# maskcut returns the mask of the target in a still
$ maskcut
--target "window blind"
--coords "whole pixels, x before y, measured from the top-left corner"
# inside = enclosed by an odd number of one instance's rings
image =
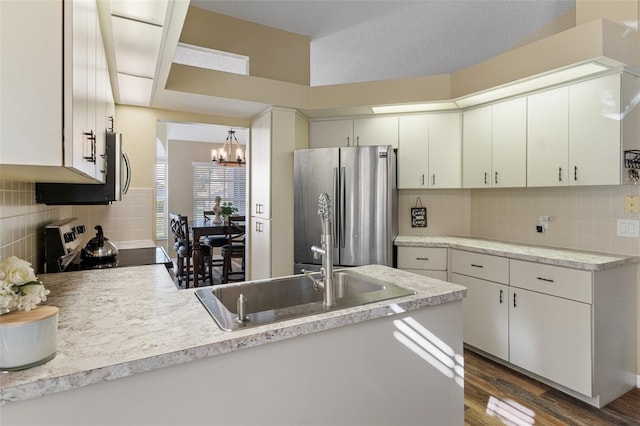
[[[203,210],[212,210],[215,204],[216,195],[221,197],[221,204],[231,202],[238,210],[238,215],[246,215],[246,167],[225,167],[207,162],[197,163],[192,163],[193,169],[193,218],[203,218]]]
[[[155,231],[157,240],[167,239],[168,237],[167,186],[167,165],[166,161],[159,161],[156,165],[156,209],[155,218],[156,226]]]

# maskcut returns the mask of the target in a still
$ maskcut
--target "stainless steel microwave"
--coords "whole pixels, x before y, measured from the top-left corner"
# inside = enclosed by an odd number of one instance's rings
[[[107,171],[104,184],[53,183],[35,183],[36,202],[48,205],[105,205],[110,204],[114,201],[120,201],[127,192],[131,181],[131,169],[128,157],[122,150],[122,137],[121,133],[106,132],[106,167]]]

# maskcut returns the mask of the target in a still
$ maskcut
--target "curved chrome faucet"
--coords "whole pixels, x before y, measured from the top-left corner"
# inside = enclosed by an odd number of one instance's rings
[[[321,279],[316,279],[306,270],[301,271],[314,282],[314,287],[318,290],[322,290],[324,295],[324,305],[328,307],[334,306],[336,302],[335,291],[333,283],[333,252],[332,229],[332,216],[331,201],[328,194],[324,193],[319,195],[318,206],[318,214],[321,218],[322,226],[321,243],[320,247],[315,246],[310,247],[316,259],[322,257]]]

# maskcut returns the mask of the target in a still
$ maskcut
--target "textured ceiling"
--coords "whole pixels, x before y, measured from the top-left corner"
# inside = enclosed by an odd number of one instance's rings
[[[498,0],[338,1],[299,0],[295,1],[247,0],[220,1],[216,0],[192,0],[191,5],[234,17],[309,36],[311,40],[311,86],[434,75],[452,72],[480,62],[506,51],[537,30],[575,7],[575,0]]]

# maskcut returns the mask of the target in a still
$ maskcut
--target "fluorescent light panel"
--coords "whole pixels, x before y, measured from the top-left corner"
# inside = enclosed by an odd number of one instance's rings
[[[121,104],[149,107],[153,84],[153,79],[118,73],[118,84]]]
[[[392,113],[401,113],[425,111],[434,111],[441,110],[456,109],[457,105],[453,102],[434,102],[432,103],[409,104],[378,106],[371,107],[375,114]]]
[[[119,16],[142,21],[150,23],[155,25],[162,26],[165,19],[167,4],[167,0],[110,0],[111,14]]]
[[[114,47],[116,62],[116,67],[118,72],[142,77],[154,78],[157,60],[159,52],[162,34],[162,27],[157,26],[118,17],[112,15],[112,20],[114,40]]]
[[[245,75],[249,75],[249,57],[247,56],[191,45],[183,43],[179,43],[174,54],[173,62],[175,63],[213,70]]]

